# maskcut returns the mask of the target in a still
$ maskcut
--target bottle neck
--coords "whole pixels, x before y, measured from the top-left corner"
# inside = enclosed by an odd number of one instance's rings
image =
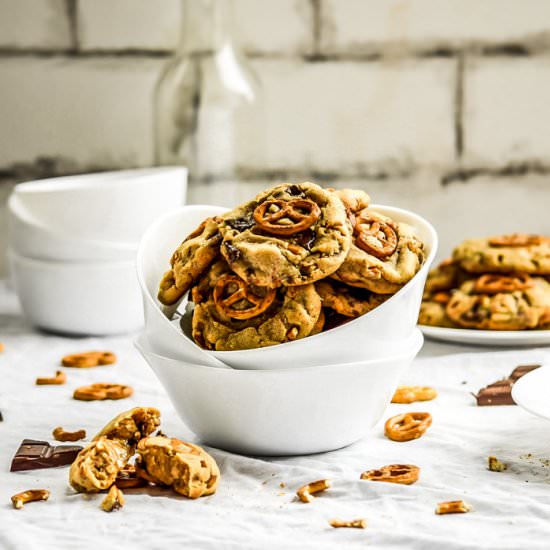
[[[180,40],[178,52],[182,54],[205,53],[217,51],[227,44],[233,42],[233,0],[182,0],[182,23]]]

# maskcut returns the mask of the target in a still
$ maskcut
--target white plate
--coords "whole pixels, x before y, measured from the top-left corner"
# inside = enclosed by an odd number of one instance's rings
[[[517,404],[529,412],[535,415],[550,420],[550,400],[548,396],[548,390],[550,387],[550,366],[543,366],[521,377],[512,387],[512,397]]]
[[[418,325],[425,337],[436,340],[459,343],[483,346],[515,346],[550,345],[550,330],[501,331],[497,331],[466,329],[461,329]]]

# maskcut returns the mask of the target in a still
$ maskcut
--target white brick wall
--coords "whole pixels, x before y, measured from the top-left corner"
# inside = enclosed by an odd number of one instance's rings
[[[548,38],[550,23],[550,2],[545,0],[344,0],[322,0],[323,31],[322,38],[322,51],[326,53],[348,52],[352,54],[367,51],[376,43],[408,43],[444,45],[455,45],[466,42],[510,42],[536,37],[543,33]]]
[[[83,169],[95,167],[117,167],[147,165],[152,162],[152,140],[151,136],[152,114],[152,89],[163,60],[139,59],[66,59],[62,58],[42,59],[0,59],[0,82],[10,82],[9,86],[0,86],[0,119],[7,139],[3,139],[0,151],[0,166],[7,166],[16,162],[29,162],[40,156],[62,157],[72,160]]]
[[[395,172],[409,169],[416,164],[442,165],[452,162],[454,155],[453,128],[453,100],[454,62],[447,60],[436,60],[393,63],[312,63],[258,60],[254,64],[263,83],[266,103],[265,125],[269,149],[266,164],[267,169],[313,170],[349,173],[371,171],[377,167]]]
[[[550,160],[550,57],[532,58],[473,60],[467,64],[465,83],[465,146],[466,160],[475,164],[486,163],[499,165],[532,159]]]
[[[0,0],[0,48],[32,48],[40,50],[61,49],[67,49],[71,47],[71,40],[65,0]]]

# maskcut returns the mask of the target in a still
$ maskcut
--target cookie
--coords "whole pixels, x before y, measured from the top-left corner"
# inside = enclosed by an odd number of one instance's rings
[[[314,184],[307,182],[296,184],[285,183],[262,192],[253,200],[224,215],[219,227],[223,239],[221,252],[233,271],[249,284],[272,288],[310,284],[329,275],[338,269],[344,260],[351,246],[351,229],[344,205],[337,195]]]
[[[427,299],[423,301],[420,308],[418,322],[420,325],[453,328],[457,328],[457,324],[452,321],[446,314],[446,304],[441,302]]]
[[[451,258],[447,258],[441,262],[438,266],[430,271],[427,277],[425,288],[425,295],[430,295],[438,292],[451,290],[458,287],[467,280],[474,277],[463,270],[458,262]]]
[[[216,258],[219,254],[221,238],[218,228],[220,218],[208,218],[182,242],[173,254],[170,262],[172,267],[164,275],[159,287],[158,300],[165,305],[174,305],[189,289],[200,276]]]
[[[520,272],[532,274],[550,274],[550,238],[538,235],[513,234],[479,239],[466,240],[454,250],[453,257],[460,265],[465,270],[472,273],[499,273]]]
[[[321,298],[323,307],[329,308],[342,315],[354,318],[358,317],[370,311],[388,299],[388,295],[375,294],[362,288],[352,287],[327,278],[314,284],[317,292]]]
[[[484,276],[479,279],[465,282],[452,296],[446,307],[446,313],[449,318],[463,328],[494,330],[516,330],[533,329],[546,320],[550,309],[550,285],[545,279],[536,277],[531,279],[532,285],[526,288],[509,292],[487,293],[479,293],[484,288],[479,282]],[[523,278],[521,284],[525,284]]]
[[[356,213],[353,217],[354,224],[353,241],[350,251],[343,264],[331,277],[349,285],[364,288],[379,294],[394,294],[418,272],[424,260],[423,244],[415,235],[411,227],[406,224],[396,222],[367,208]]]
[[[219,351],[249,349],[279,344],[308,336],[315,329],[321,313],[321,300],[313,284],[273,289],[248,284],[231,271],[225,260],[218,260],[208,271],[197,286],[192,289],[192,299],[195,303],[192,321],[192,333],[195,340],[201,347]]]
[[[361,190],[351,189],[328,189],[338,196],[344,205],[347,211],[349,217],[350,213],[354,215],[364,209],[369,207],[370,203],[370,196],[365,192]]]

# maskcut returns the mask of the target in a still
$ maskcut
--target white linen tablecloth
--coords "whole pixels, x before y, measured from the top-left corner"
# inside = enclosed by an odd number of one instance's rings
[[[71,429],[85,428],[90,438],[117,413],[135,406],[156,406],[162,411],[164,433],[194,442],[194,436],[180,421],[160,384],[132,345],[132,336],[105,338],[67,338],[34,332],[21,318],[13,295],[0,285],[0,340],[6,347],[0,358],[0,407],[5,419],[0,424],[0,549],[136,547],[140,548],[184,547],[189,549],[298,548],[326,548],[355,547],[453,550],[466,548],[517,549],[550,549],[550,422],[529,415],[517,406],[476,408],[471,392],[506,375],[519,363],[550,362],[550,349],[497,352],[477,348],[474,353],[448,354],[448,350],[474,350],[428,343],[403,378],[404,383],[436,386],[440,396],[433,402],[390,406],[383,419],[404,410],[430,411],[434,423],[422,439],[404,443],[393,442],[383,437],[383,420],[360,442],[336,452],[291,458],[245,457],[210,448],[223,473],[217,494],[193,501],[158,490],[127,492],[126,507],[109,515],[99,508],[103,495],[85,496],[76,493],[67,485],[68,467],[9,473],[10,460],[24,437],[52,441],[51,430],[58,425]],[[53,375],[62,355],[94,348],[114,350],[120,359],[117,365],[92,369],[67,369],[68,383],[61,386],[34,386],[36,376]],[[82,384],[113,381],[133,385],[133,397],[119,402],[81,402],[71,399],[73,389]],[[411,486],[360,481],[360,472],[392,463],[414,463],[421,468],[420,480]],[[331,478],[334,486],[310,504],[297,503],[294,494],[300,485],[321,478]],[[29,488],[48,488],[51,492],[50,501],[28,504],[22,511],[11,508],[10,495]],[[433,513],[437,502],[463,498],[475,508],[470,514],[437,516]],[[352,519],[365,517],[368,529],[333,529],[327,524],[330,518]],[[487,471],[487,455],[495,455],[508,464],[508,470],[501,473]]]

